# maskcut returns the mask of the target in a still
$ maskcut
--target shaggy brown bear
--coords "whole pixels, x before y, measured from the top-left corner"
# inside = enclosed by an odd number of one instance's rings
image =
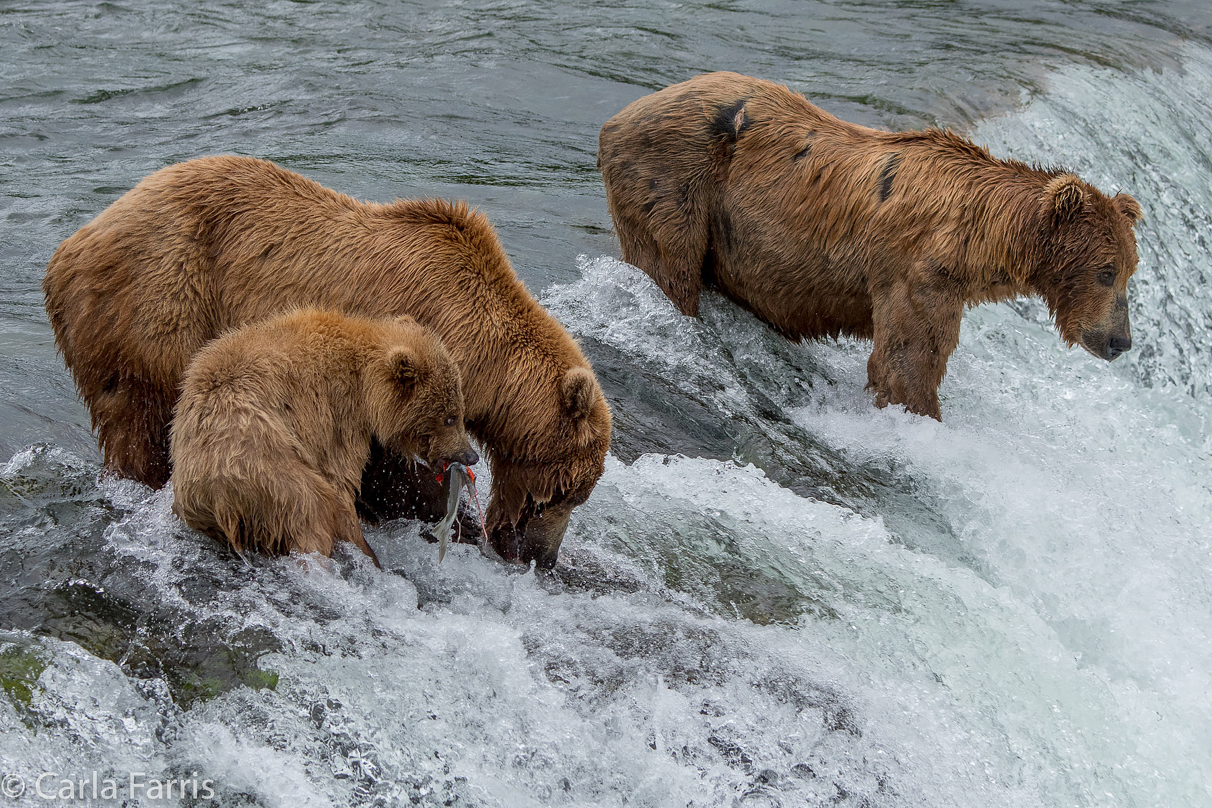
[[[187,367],[170,432],[174,512],[190,526],[229,543],[236,549],[282,554],[295,550],[331,555],[335,541],[351,541],[379,565],[360,528],[354,503],[373,438],[405,457],[419,457],[432,467],[451,461],[471,465],[478,460],[464,430],[463,399],[458,369],[436,336],[407,316],[391,320],[372,320],[316,310],[302,310],[231,331],[202,348]]]
[[[792,340],[846,334],[874,340],[867,376],[879,407],[900,403],[913,412],[940,418],[937,390],[956,344],[964,307],[1031,294],[1045,299],[1063,339],[1109,361],[1131,347],[1126,286],[1138,263],[1133,228],[1142,216],[1138,202],[1124,193],[1109,198],[1072,174],[993,158],[988,151],[948,131],[886,132],[843,122],[783,86],[723,71],[704,75],[636,100],[601,129],[598,162],[624,259],[648,273],[685,315],[696,316],[702,283],[710,283]]]
[[[169,479],[168,428],[184,368],[200,348],[223,331],[297,307],[314,306],[375,318],[407,314],[437,333],[461,370],[468,431],[479,441],[491,464],[492,487],[486,522],[494,548],[507,559],[552,566],[573,509],[589,496],[604,468],[611,427],[610,412],[587,360],[567,332],[534,300],[517,277],[488,220],[459,201],[403,200],[388,204],[362,203],[266,161],[223,155],[172,165],[149,176],[63,243],[52,258],[43,285],[55,338],[98,430],[108,469],[157,487]],[[444,510],[441,488],[402,457],[376,444],[363,478],[360,506],[371,517],[410,515],[433,520]]]

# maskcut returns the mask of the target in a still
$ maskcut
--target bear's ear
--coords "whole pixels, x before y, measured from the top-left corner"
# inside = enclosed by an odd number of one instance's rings
[[[1117,210],[1135,225],[1142,221],[1143,217],[1143,213],[1139,204],[1132,196],[1122,193],[1118,193],[1112,200]]]
[[[561,381],[561,398],[566,412],[573,420],[580,421],[587,419],[591,413],[596,402],[601,394],[596,379],[591,371],[585,367],[573,367],[568,370]]]
[[[1044,200],[1045,208],[1050,211],[1055,219],[1059,221],[1070,221],[1077,217],[1084,207],[1088,198],[1088,194],[1082,182],[1077,176],[1070,174],[1062,174],[1052,179],[1046,186],[1044,192]]]
[[[388,353],[388,367],[391,378],[399,385],[406,396],[410,396],[422,379],[423,374],[418,362],[415,352],[405,347],[395,347]]]

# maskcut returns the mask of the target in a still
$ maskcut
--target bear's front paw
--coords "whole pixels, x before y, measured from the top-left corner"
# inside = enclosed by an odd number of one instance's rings
[[[925,393],[905,389],[905,385],[895,385],[887,389],[877,387],[869,382],[866,389],[874,393],[874,403],[876,407],[882,409],[891,404],[903,406],[906,411],[915,414],[931,417],[941,422],[941,410],[937,394],[932,391]]]

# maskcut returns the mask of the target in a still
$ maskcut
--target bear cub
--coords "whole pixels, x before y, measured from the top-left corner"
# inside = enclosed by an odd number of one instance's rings
[[[336,541],[350,541],[379,565],[359,526],[355,501],[373,440],[432,466],[450,461],[471,465],[478,460],[465,432],[460,372],[438,337],[408,317],[373,320],[306,308],[228,332],[199,350],[186,371],[171,430],[173,510],[188,525],[232,545],[237,551],[258,550],[272,554],[319,552],[330,557]]]

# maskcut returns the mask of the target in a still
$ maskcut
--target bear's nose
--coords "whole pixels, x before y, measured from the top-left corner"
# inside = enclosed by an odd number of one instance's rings
[[[457,454],[455,460],[465,466],[472,466],[479,460],[479,456],[473,449],[469,448]]]
[[[1131,348],[1132,342],[1130,337],[1113,336],[1109,338],[1106,349],[1106,353],[1108,360],[1113,360]]]

